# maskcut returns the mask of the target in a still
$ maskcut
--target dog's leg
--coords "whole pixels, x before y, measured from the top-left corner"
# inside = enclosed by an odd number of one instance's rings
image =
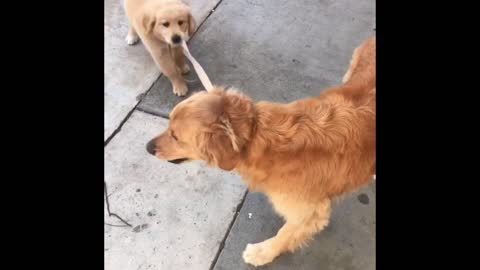
[[[276,236],[257,244],[248,244],[243,254],[244,261],[255,266],[260,266],[269,263],[282,253],[286,251],[293,251],[300,246],[305,244],[307,240],[311,238],[315,233],[321,231],[328,223],[331,211],[330,204],[330,200],[327,200],[320,204],[317,208],[302,204],[290,209],[291,216],[285,215],[286,221],[283,227],[279,230]]]
[[[261,266],[267,264],[271,262],[278,256],[282,253],[287,250],[288,245],[288,241],[293,235],[296,230],[301,226],[300,224],[287,221],[284,225],[278,232],[276,236],[259,243],[253,244],[247,244],[247,245],[243,253],[243,258],[245,262],[254,266]]]
[[[130,24],[128,33],[125,39],[128,45],[133,45],[139,41],[139,37],[135,30],[133,26],[132,27]]]
[[[172,83],[173,91],[174,94],[180,96],[184,96],[186,95],[188,91],[188,87],[180,72],[177,69],[177,67],[172,56],[168,56],[168,60],[166,59],[162,61],[160,65],[163,73],[170,81]]]
[[[186,95],[188,91],[188,87],[180,72],[177,69],[177,67],[172,56],[168,56],[168,60],[163,61],[161,64],[161,68],[164,75],[169,79],[172,84],[174,94],[180,96],[184,96]]]
[[[175,62],[174,53],[169,51],[167,47],[158,46],[155,41],[150,40],[148,37],[142,38],[142,40],[149,50],[155,62],[162,72],[164,76],[168,78],[172,84],[173,88],[173,93],[179,96],[183,96],[187,94],[188,90],[187,84],[179,71]]]
[[[185,60],[185,56],[181,47],[178,47],[174,49],[174,54],[175,62],[179,69],[181,73],[181,74],[185,75],[186,74],[190,71],[189,65],[187,64]]]
[[[298,248],[306,245],[307,241],[311,240],[312,237],[317,233],[321,231],[328,225],[331,213],[331,200],[326,200],[319,205],[313,215],[299,228],[295,231],[293,235],[290,239],[288,245],[288,250],[292,252]]]

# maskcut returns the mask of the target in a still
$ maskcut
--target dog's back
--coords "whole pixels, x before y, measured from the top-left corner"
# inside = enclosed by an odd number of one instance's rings
[[[345,172],[341,177],[336,179],[332,184],[331,196],[339,195],[345,192],[353,190],[368,182],[375,173],[376,169],[376,39],[375,36],[366,41],[354,51],[349,69],[343,79],[344,85],[325,93],[325,99],[342,99],[340,107],[344,107],[346,111],[350,110],[350,114],[345,116],[342,122],[345,129],[350,129],[350,131],[341,135],[350,134],[346,138],[350,151],[343,157],[339,161],[346,163]],[[338,95],[342,98],[334,97]]]
[[[265,102],[256,103],[259,113],[258,124],[262,134],[251,149],[255,171],[268,172],[268,179],[261,181],[249,181],[250,186],[266,191],[271,190],[282,193],[291,193],[293,189],[313,200],[329,197],[334,197],[356,189],[369,181],[375,173],[376,155],[376,121],[375,108],[376,104],[375,55],[375,38],[371,38],[355,50],[350,68],[346,75],[346,81],[343,85],[324,91],[320,96],[284,104]],[[274,164],[268,160],[275,160]],[[285,181],[278,179],[290,179]]]

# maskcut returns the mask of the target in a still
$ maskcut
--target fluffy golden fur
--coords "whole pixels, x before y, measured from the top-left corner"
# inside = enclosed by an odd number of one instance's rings
[[[325,91],[317,97],[300,100],[287,104],[264,102],[255,103],[243,94],[218,87],[212,92],[200,92],[178,104],[170,114],[170,128],[147,144],[147,150],[158,158],[176,163],[188,160],[204,160],[210,165],[239,172],[252,190],[264,192],[269,198],[275,209],[286,221],[276,236],[257,244],[248,244],[243,254],[245,262],[258,266],[266,264],[285,251],[294,251],[329,223],[332,199],[357,189],[371,180],[376,168],[376,47],[375,37],[372,37],[355,50],[349,69],[345,75],[343,85]]]
[[[140,38],[163,74],[169,79],[172,84],[174,94],[181,96],[187,95],[188,90],[187,85],[182,75],[189,72],[189,66],[185,61],[185,57],[181,45],[182,40],[188,40],[191,35],[195,32],[197,26],[189,7],[179,0],[125,0],[125,9],[130,24],[130,28],[126,40],[129,45],[135,44]]]

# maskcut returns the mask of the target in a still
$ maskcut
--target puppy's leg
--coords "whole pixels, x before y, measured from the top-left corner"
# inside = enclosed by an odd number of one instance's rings
[[[173,88],[173,92],[175,95],[182,96],[186,95],[188,91],[187,85],[184,79],[178,69],[173,56],[173,52],[169,48],[168,46],[161,44],[157,41],[145,35],[141,35],[142,41],[150,53],[155,62],[164,75],[169,79],[172,84]]]
[[[186,83],[178,69],[173,56],[169,53],[165,53],[161,55],[156,54],[156,61],[164,75],[169,79],[172,84],[174,94],[180,96],[184,96],[188,93],[188,88]]]
[[[289,206],[289,211],[285,214],[286,222],[283,227],[279,230],[276,236],[257,244],[248,244],[243,254],[244,261],[255,266],[260,266],[269,263],[282,253],[288,250],[293,251],[302,245],[316,233],[322,230],[328,223],[330,215],[330,200],[326,200],[317,207],[313,207],[303,204],[299,204],[295,207]]]
[[[186,95],[188,91],[188,87],[184,79],[178,69],[174,61],[173,57],[169,56],[164,59],[163,59],[161,64],[160,65],[164,75],[169,79],[172,84],[174,94],[180,96],[184,96]]]
[[[186,62],[185,60],[185,56],[181,47],[178,47],[174,49],[174,54],[175,62],[180,71],[180,73],[184,75],[188,73],[190,70],[189,66]]]
[[[133,45],[139,41],[139,37],[135,30],[133,26],[132,27],[130,24],[128,33],[125,39],[128,45]]]

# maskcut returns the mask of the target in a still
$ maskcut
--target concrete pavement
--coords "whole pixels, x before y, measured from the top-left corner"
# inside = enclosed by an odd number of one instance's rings
[[[105,226],[105,266],[106,270],[149,269],[208,269],[215,257],[220,243],[223,239],[244,196],[246,188],[237,175],[205,167],[201,162],[194,162],[180,166],[160,161],[145,153],[145,142],[166,128],[168,121],[139,111],[133,113],[120,133],[113,138],[105,149],[105,180],[108,186],[110,206],[111,210],[132,224],[133,228]],[[106,217],[105,221],[111,224],[122,224],[112,217]]]
[[[105,147],[105,180],[108,185],[110,208],[134,226],[130,228],[105,225],[105,270],[142,269],[254,269],[242,262],[241,254],[246,244],[258,242],[274,235],[283,222],[274,213],[263,195],[251,192],[245,197],[246,187],[236,174],[205,167],[202,162],[174,165],[154,159],[145,152],[145,143],[169,124],[166,117],[175,104],[184,99],[173,95],[168,81],[162,77],[142,44],[127,46],[124,38],[128,28],[122,6],[122,0],[105,0],[105,139],[112,137]],[[286,102],[319,94],[321,90],[339,83],[348,66],[353,49],[375,32],[375,2],[371,0],[329,0],[325,1],[305,0],[199,0],[189,1],[200,28],[189,44],[190,51],[202,65],[214,83],[235,86],[256,99]],[[373,184],[335,204],[331,223],[325,231],[316,237],[310,246],[294,254],[285,254],[272,264],[260,269],[356,269],[363,270],[375,268],[375,185]],[[191,93],[202,89],[201,85],[193,71],[189,76]],[[105,223],[116,225],[122,224],[114,218],[105,216]]]

